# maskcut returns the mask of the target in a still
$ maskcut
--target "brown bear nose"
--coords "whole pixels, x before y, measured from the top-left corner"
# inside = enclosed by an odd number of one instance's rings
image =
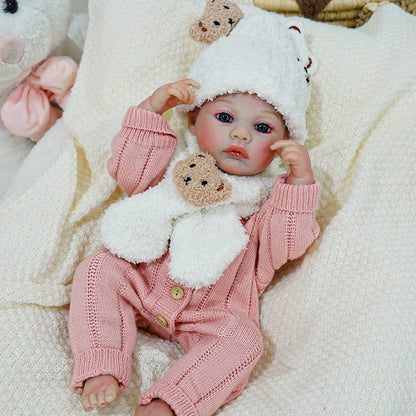
[[[190,177],[183,178],[184,181],[187,186],[188,184],[192,179],[191,178],[191,177]]]

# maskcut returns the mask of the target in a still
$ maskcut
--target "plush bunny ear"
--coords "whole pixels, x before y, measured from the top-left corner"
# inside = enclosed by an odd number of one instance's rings
[[[302,25],[300,21],[290,20],[287,24],[288,29],[291,31],[296,47],[298,55],[298,60],[303,67],[304,68],[306,81],[309,82],[309,76],[315,72],[317,68],[317,60],[315,56],[309,51],[304,34],[304,30]]]

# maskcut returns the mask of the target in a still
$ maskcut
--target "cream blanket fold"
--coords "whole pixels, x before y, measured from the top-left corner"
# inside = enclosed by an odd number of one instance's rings
[[[416,195],[416,18],[392,4],[380,8],[365,25],[355,30],[302,19],[310,47],[320,64],[311,80],[312,99],[308,115],[309,142],[315,174],[322,186],[318,219],[322,230],[320,236],[304,257],[283,267],[261,299],[261,323],[265,341],[265,353],[241,396],[217,412],[222,416],[351,416],[377,416],[416,415]],[[90,0],[90,23],[79,74],[63,118],[36,147],[26,168],[37,167],[35,175],[28,177],[29,189],[23,186],[0,207],[0,268],[1,272],[0,321],[0,413],[9,416],[84,415],[78,395],[70,391],[71,355],[66,327],[72,277],[77,264],[100,246],[99,223],[105,209],[122,195],[105,170],[112,139],[128,106],[139,102],[161,84],[184,76],[202,46],[188,37],[188,27],[203,12],[205,0],[152,1],[125,0],[115,3],[108,0]],[[117,402],[92,414],[123,416],[134,413],[139,394],[157,380],[183,351],[174,344],[140,332],[133,360],[132,385]],[[261,12],[247,1],[238,1],[245,14]],[[183,121],[168,113],[170,124],[181,134]]]

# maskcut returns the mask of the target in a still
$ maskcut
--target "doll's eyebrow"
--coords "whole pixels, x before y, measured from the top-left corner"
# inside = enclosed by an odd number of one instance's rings
[[[220,97],[216,99],[215,102],[226,102],[224,103],[232,104],[232,101],[224,97]]]
[[[265,113],[270,114],[280,119],[281,115],[277,111],[267,110],[266,109]]]

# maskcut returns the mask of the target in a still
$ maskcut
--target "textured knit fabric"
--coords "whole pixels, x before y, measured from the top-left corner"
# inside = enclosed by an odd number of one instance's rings
[[[272,194],[261,210],[244,222],[249,241],[246,248],[226,270],[217,283],[198,290],[182,287],[183,297],[177,299],[171,294],[178,285],[168,277],[169,252],[152,263],[130,264],[103,249],[82,263],[75,274],[70,313],[70,335],[75,361],[73,387],[81,392],[84,379],[99,374],[111,374],[118,379],[123,391],[129,384],[131,371],[131,360],[136,338],[137,326],[142,326],[150,331],[177,342],[184,348],[186,354],[173,364],[165,376],[141,396],[141,403],[146,404],[155,398],[162,398],[171,406],[177,416],[210,416],[222,405],[241,392],[262,352],[262,339],[258,326],[258,297],[270,282],[276,270],[289,260],[301,256],[318,235],[319,227],[314,218],[320,185],[294,186],[285,183],[286,174],[277,178]],[[175,149],[176,138],[162,117],[154,113],[131,107],[123,121],[121,130],[113,142],[113,154],[109,162],[109,171],[121,184],[123,190],[144,191],[163,173]]]

